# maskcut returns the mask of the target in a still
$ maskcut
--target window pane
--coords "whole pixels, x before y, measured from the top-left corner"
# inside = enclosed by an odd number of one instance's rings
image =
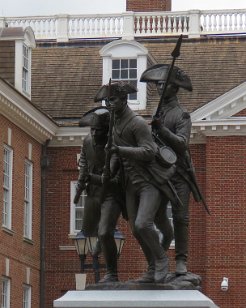
[[[130,59],[130,68],[137,68],[137,59]]]
[[[2,291],[1,308],[9,308],[9,287],[10,289],[9,279],[5,278],[3,278],[2,283]]]
[[[31,287],[27,285],[24,285],[23,288],[23,308],[30,308],[31,306]]]
[[[128,68],[128,58],[127,60],[123,59],[122,61],[121,59],[121,67],[122,69],[127,68]]]
[[[32,163],[28,161],[26,161],[24,165],[24,181],[25,185],[24,190],[24,216],[23,233],[24,237],[31,239],[32,229]]]
[[[128,79],[128,70],[122,70],[121,73],[121,78],[124,79]]]
[[[112,60],[112,68],[115,69],[119,69],[120,67],[120,60]]]
[[[129,71],[130,75],[129,77],[133,79],[133,78],[137,78],[137,70],[135,69],[130,69],[130,73]]]
[[[10,228],[11,228],[11,204],[12,184],[12,150],[8,146],[4,146],[4,151],[3,172],[3,197],[2,219],[2,223],[5,227]]]
[[[120,71],[118,70],[113,70],[112,73],[112,79],[119,79],[120,77]]]

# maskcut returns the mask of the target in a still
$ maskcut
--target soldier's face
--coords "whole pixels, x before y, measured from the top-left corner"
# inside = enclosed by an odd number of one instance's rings
[[[168,84],[165,92],[164,98],[170,98],[176,95],[178,90],[178,89],[175,85],[171,84]],[[165,86],[165,82],[158,82],[156,85],[159,96],[161,96]]]
[[[106,130],[99,127],[91,127],[91,134],[94,144],[99,145],[105,145],[107,140],[107,132]]]
[[[126,97],[111,96],[109,100],[109,101],[106,102],[106,106],[110,109],[112,109],[117,113],[118,113],[122,110],[123,110],[127,103],[127,101]]]

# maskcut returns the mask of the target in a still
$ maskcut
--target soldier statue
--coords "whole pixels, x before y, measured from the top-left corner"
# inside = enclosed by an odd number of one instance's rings
[[[174,186],[183,205],[184,206],[178,207],[172,204],[172,210],[174,230],[175,246],[176,274],[180,275],[187,273],[188,243],[189,209],[189,202],[191,190],[197,201],[204,201],[196,182],[194,170],[189,149],[189,143],[192,125],[190,115],[180,103],[177,97],[179,87],[192,92],[192,85],[189,76],[182,70],[175,66],[172,69],[169,81],[165,89],[165,93],[162,92],[166,82],[170,66],[166,64],[157,64],[144,71],[141,77],[140,81],[145,82],[155,83],[160,96],[163,94],[163,102],[161,106],[159,117],[154,117],[152,121],[152,129],[154,133],[155,140],[159,146],[166,145],[176,152],[177,157],[176,166],[176,171],[171,181]],[[164,228],[169,226],[164,223],[161,232],[168,233]]]
[[[101,246],[106,265],[106,275],[98,282],[113,282],[118,281],[117,266],[117,249],[114,237],[114,233],[117,221],[121,212],[121,206],[119,200],[117,200],[117,194],[118,180],[116,174],[108,187],[107,192],[103,195],[102,188],[103,190],[101,178],[105,161],[105,153],[104,149],[107,142],[107,138],[109,122],[109,111],[105,108],[101,107],[91,110],[82,117],[79,124],[81,127],[90,126],[90,132],[84,139],[80,154],[79,165],[80,168],[77,186],[77,197],[85,188],[87,193],[84,209],[83,230],[86,236],[93,236],[98,234],[99,242]]]
[[[129,222],[132,232],[139,243],[147,260],[148,265],[148,269],[146,273],[135,281],[142,282],[163,282],[168,272],[168,258],[165,251],[160,242],[158,233],[154,225],[154,220],[156,216],[165,216],[165,208],[160,206],[164,195],[168,200],[171,199],[175,204],[177,197],[172,188],[168,185],[169,179],[175,172],[175,166],[163,167],[157,163],[156,156],[158,152],[158,148],[152,137],[150,128],[145,120],[129,108],[127,102],[127,95],[138,91],[135,87],[127,83],[121,82],[115,82],[110,85],[105,85],[100,88],[95,98],[96,101],[106,100],[106,104],[109,109],[113,109],[115,114],[114,129],[113,131],[114,143],[110,150],[111,155],[118,155],[123,165],[126,195],[126,205]]]

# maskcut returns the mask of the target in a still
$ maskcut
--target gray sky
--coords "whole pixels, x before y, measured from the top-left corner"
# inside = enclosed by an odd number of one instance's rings
[[[30,16],[62,14],[87,14],[110,13],[120,13],[125,11],[125,4],[126,0],[55,0],[0,0],[0,16]],[[209,9],[233,9],[246,8],[246,0],[216,0],[172,0],[172,11],[186,11],[192,9],[199,9],[204,10]]]

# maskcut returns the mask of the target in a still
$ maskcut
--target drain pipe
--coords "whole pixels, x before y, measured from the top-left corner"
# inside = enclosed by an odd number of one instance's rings
[[[46,192],[46,170],[49,164],[48,158],[47,155],[47,147],[50,141],[49,138],[42,147],[41,162],[40,160],[41,170],[41,210],[40,231],[40,308],[45,308],[45,237],[46,239],[45,230],[46,232],[45,223],[46,223],[45,218],[45,208],[46,202],[45,198]]]

